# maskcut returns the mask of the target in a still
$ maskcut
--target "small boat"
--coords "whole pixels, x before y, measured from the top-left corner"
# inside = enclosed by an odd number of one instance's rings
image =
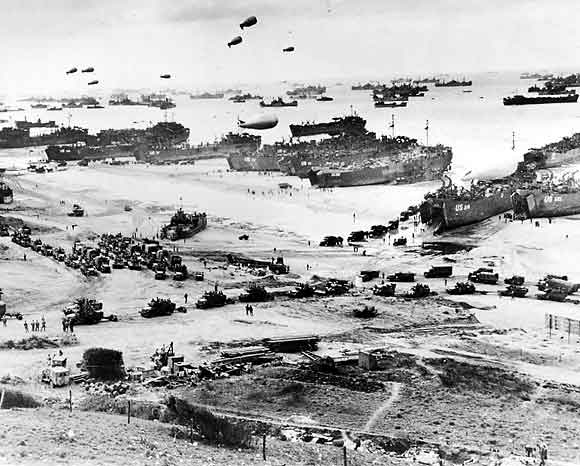
[[[334,101],[334,98],[327,96],[321,96],[316,99],[316,100],[320,102]]]
[[[105,107],[101,105],[97,104],[93,104],[95,105],[88,105],[84,108],[91,109],[104,109]]]
[[[399,101],[401,102],[393,101],[386,101],[388,102],[382,101],[376,101],[374,104],[375,108],[393,108],[406,107],[408,102],[404,101]]]
[[[46,110],[49,111],[61,111],[64,109],[61,107],[50,107]]]

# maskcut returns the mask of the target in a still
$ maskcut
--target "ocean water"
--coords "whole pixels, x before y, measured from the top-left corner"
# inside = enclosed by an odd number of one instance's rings
[[[475,84],[468,88],[436,88],[431,85],[425,97],[411,98],[407,107],[398,109],[374,109],[370,93],[362,91],[352,91],[349,83],[327,83],[327,94],[335,98],[334,102],[318,102],[314,100],[300,100],[297,108],[261,109],[256,99],[239,105],[228,100],[192,100],[185,96],[176,97],[177,108],[166,111],[145,107],[107,107],[103,109],[66,109],[60,112],[30,109],[28,103],[20,102],[14,104],[28,109],[24,112],[0,114],[0,118],[8,120],[4,125],[12,125],[14,119],[30,119],[55,120],[60,124],[71,124],[86,127],[92,132],[107,128],[143,127],[166,119],[180,122],[191,129],[190,142],[194,144],[212,141],[227,132],[237,130],[237,117],[243,118],[262,113],[275,113],[279,119],[278,127],[254,133],[261,134],[264,144],[290,138],[289,124],[310,121],[326,121],[333,117],[356,112],[367,120],[367,128],[379,134],[391,134],[389,126],[393,114],[395,119],[395,134],[413,137],[424,143],[426,137],[425,124],[429,119],[429,144],[439,143],[451,146],[454,154],[452,176],[458,180],[470,171],[469,177],[479,178],[502,175],[511,172],[526,150],[557,140],[580,129],[580,104],[560,104],[504,107],[501,97],[524,92],[534,81],[520,80],[517,73],[489,73],[469,76]],[[43,157],[44,147],[0,151],[0,167],[24,167],[29,162]],[[269,98],[284,94],[289,85],[273,84],[252,89],[243,89]],[[515,150],[512,150],[512,132],[515,132]]]

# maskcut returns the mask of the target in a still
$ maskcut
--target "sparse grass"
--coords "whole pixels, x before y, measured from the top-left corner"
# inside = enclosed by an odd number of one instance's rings
[[[41,404],[32,397],[32,396],[21,391],[8,388],[2,386],[0,389],[1,409],[22,408],[35,408],[40,406]]]

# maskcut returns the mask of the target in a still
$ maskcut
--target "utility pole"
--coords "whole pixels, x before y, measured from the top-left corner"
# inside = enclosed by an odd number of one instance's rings
[[[426,120],[425,133],[426,131],[426,146],[430,145],[429,144],[429,120]]]
[[[394,114],[392,114],[392,117],[390,127],[392,131],[392,138],[396,137],[395,136],[395,123]]]

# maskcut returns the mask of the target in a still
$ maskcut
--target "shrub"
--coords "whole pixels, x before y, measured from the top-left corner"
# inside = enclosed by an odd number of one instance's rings
[[[224,445],[229,447],[244,448],[249,448],[252,443],[252,433],[250,427],[245,423],[214,414],[209,409],[191,404],[182,399],[174,397],[169,397],[168,404],[168,408],[172,410],[177,419],[177,421],[184,425],[189,425],[193,424],[194,429],[200,433],[209,443]]]
[[[92,378],[107,380],[114,380],[122,378],[125,375],[123,362],[122,352],[110,349],[102,348],[90,348],[83,353],[83,365]]]

